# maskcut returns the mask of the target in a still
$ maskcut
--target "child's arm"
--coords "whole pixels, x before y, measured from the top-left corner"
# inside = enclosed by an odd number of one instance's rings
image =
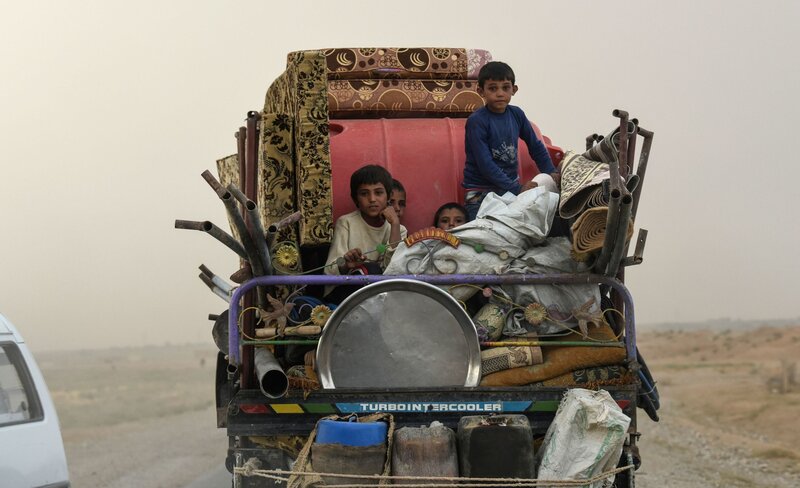
[[[465,140],[471,154],[482,176],[491,183],[492,187],[518,194],[521,188],[519,182],[510,179],[497,165],[494,161],[490,150],[489,135],[488,127],[485,122],[479,119],[469,118],[466,124],[465,135]]]
[[[520,137],[526,143],[530,155],[536,164],[541,173],[552,174],[557,172],[544,143],[537,137],[529,121],[520,108],[520,114],[519,121],[521,125],[520,130]]]
[[[388,265],[394,253],[395,248],[399,241],[407,237],[407,230],[399,223],[399,218],[393,208],[394,207],[387,207],[383,212],[383,216],[390,225],[390,229],[389,245],[383,257],[382,268],[385,269]]]
[[[332,239],[331,245],[326,263],[328,264],[325,269],[325,273],[334,275],[339,274],[345,274],[351,269],[346,263],[354,262],[356,257],[362,256],[360,249],[349,249],[350,231],[349,224],[346,219],[341,218],[337,220]],[[339,266],[340,263],[339,258],[345,258],[345,266]],[[347,260],[350,256],[350,261]]]
[[[383,210],[382,214],[386,220],[390,225],[390,233],[389,244],[393,246],[401,240],[401,226],[399,220],[399,218],[393,208],[394,207],[388,206]]]

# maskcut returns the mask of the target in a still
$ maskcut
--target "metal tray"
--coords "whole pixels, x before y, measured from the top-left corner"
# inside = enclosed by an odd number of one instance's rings
[[[323,331],[317,351],[317,369],[323,388],[394,387],[429,387],[478,386],[480,379],[480,349],[476,329],[469,316],[453,297],[435,285],[413,280],[398,279],[378,282],[360,289],[346,299],[333,313]]]

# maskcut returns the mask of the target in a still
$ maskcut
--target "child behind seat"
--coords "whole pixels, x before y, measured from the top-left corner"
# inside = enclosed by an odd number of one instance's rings
[[[389,172],[383,167],[376,165],[366,165],[355,171],[351,176],[350,183],[351,196],[358,209],[337,219],[327,260],[326,274],[348,274],[353,273],[380,274],[388,262],[397,243],[407,236],[406,228],[400,224],[398,216],[393,207],[387,204],[393,180]],[[338,287],[344,289],[337,294],[345,296],[331,296],[335,287],[326,287],[325,295],[332,301],[346,296],[353,292],[355,287]]]
[[[463,206],[455,202],[450,202],[441,206],[435,213],[433,225],[440,229],[449,230],[466,222],[467,212]]]

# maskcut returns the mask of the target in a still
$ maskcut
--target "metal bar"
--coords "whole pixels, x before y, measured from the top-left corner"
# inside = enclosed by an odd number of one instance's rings
[[[247,112],[246,129],[247,133],[246,137],[245,168],[245,180],[243,189],[246,196],[253,201],[257,201],[257,188],[258,144],[259,140],[258,133],[258,122],[260,118],[259,112],[254,111]]]
[[[507,342],[497,341],[490,341],[486,342],[479,342],[482,347],[505,347],[516,346],[521,347],[554,346],[587,347],[612,347],[625,348],[624,344],[620,342],[592,341],[585,342],[577,341],[511,341]],[[264,340],[242,340],[240,344],[247,345],[317,345],[320,339],[266,339]]]
[[[628,175],[633,174],[633,169],[631,166],[635,158],[636,146],[637,142],[638,126],[638,118],[633,118],[629,120],[633,124],[634,128],[632,132],[632,137],[628,139],[627,161],[629,168]]]
[[[638,187],[633,191],[633,205],[631,213],[633,219],[635,220],[637,214],[638,206],[641,194],[648,162],[654,133],[639,127],[637,132],[643,137],[644,141],[640,153],[639,161],[636,169],[636,173],[639,177]]]
[[[508,347],[512,346],[531,347],[546,346],[595,347],[616,347],[623,348],[625,347],[623,343],[615,341],[510,341],[506,342],[500,341],[489,341],[485,342],[480,342],[481,347]]]
[[[606,225],[603,246],[594,266],[594,270],[599,273],[604,273],[611,256],[614,246],[614,239],[617,232],[622,196],[621,190],[612,187],[610,194],[610,199],[608,207]]]
[[[627,251],[628,243],[626,238],[630,220],[632,204],[632,196],[628,194],[623,196],[619,212],[616,233],[614,237],[613,251],[609,260],[607,268],[605,272],[606,276],[616,276],[623,254]]]
[[[244,156],[240,161],[240,179],[239,186],[250,200],[257,201],[257,183],[256,179],[257,171],[257,155],[259,139],[257,133],[257,124],[259,116],[257,112],[248,111],[244,131]],[[255,330],[256,318],[255,313],[250,313],[244,318],[242,326],[245,333],[252,336]],[[255,301],[262,310],[266,307],[266,290],[263,286],[255,290]],[[248,361],[247,371],[243,371],[243,384],[249,385],[255,371],[251,369]],[[262,261],[260,268],[256,268],[251,261],[251,270],[255,276],[265,274]],[[247,214],[243,214],[246,219],[244,223],[248,233],[252,234],[253,225]],[[244,297],[244,302],[246,307],[253,305],[254,298],[252,293]],[[244,354],[250,358],[254,358],[255,351],[249,346],[244,348]],[[256,360],[252,359],[253,365]]]
[[[224,195],[227,191],[219,182],[213,175],[209,170],[205,170],[201,175],[204,179],[211,187],[220,198]]]
[[[301,339],[275,339],[273,340],[242,340],[241,343],[243,345],[317,345],[319,340]]]
[[[641,264],[643,261],[643,254],[646,242],[648,231],[645,229],[640,228],[637,237],[637,241],[633,256],[627,257],[623,260],[623,266],[629,266]]]
[[[410,279],[438,285],[456,285],[466,283],[480,283],[490,285],[517,284],[598,284],[605,285],[618,292],[624,303],[626,352],[629,366],[635,369],[636,361],[636,342],[634,318],[634,309],[632,297],[624,284],[613,278],[595,274],[578,274],[559,273],[546,275],[536,274],[472,275],[348,275],[344,276],[328,275],[274,275],[257,277],[244,283],[234,291],[231,301],[229,320],[229,363],[234,366],[239,366],[241,359],[239,349],[241,345],[237,322],[240,311],[239,301],[248,291],[257,286],[266,286],[285,285],[289,286],[306,285],[364,285],[392,279]]]
[[[237,142],[237,155],[239,166],[239,176],[238,187],[243,188],[246,180],[245,169],[245,160],[247,132],[246,127],[240,127],[235,135]],[[243,207],[241,211],[245,211]]]
[[[619,146],[618,149],[619,171],[618,176],[625,180],[629,172],[628,163],[628,114],[625,110],[616,109],[612,112],[612,116],[620,118]]]
[[[210,221],[197,221],[175,220],[175,229],[181,229],[196,230],[204,232],[210,235],[243,258],[247,257],[245,250],[239,242],[235,238],[218,227]]]

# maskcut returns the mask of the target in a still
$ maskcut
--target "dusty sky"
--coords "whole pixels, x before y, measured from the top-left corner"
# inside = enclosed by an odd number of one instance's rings
[[[174,219],[209,220],[225,225],[224,210],[199,174],[236,149],[233,134],[248,110],[261,108],[266,87],[281,73],[288,51],[328,47],[387,46],[483,47],[514,67],[520,89],[515,100],[554,142],[566,149],[583,147],[587,133],[606,133],[613,127],[612,108],[624,108],[656,134],[636,225],[650,230],[644,264],[627,273],[640,322],[689,321],[726,317],[749,319],[800,317],[795,278],[800,270],[800,231],[796,222],[800,171],[794,146],[800,108],[800,74],[797,55],[800,2],[634,1],[403,1],[399,11],[382,2],[160,1],[63,1],[5,2],[0,9],[0,233],[0,311],[19,327],[34,350],[210,341],[209,312],[219,312],[226,306],[196,279],[200,262],[226,276],[237,267],[231,253],[205,235],[172,229]]]

